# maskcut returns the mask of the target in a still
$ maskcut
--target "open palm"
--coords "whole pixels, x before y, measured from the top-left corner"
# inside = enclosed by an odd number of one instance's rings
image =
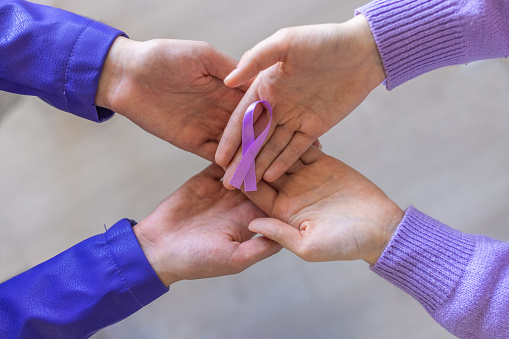
[[[176,146],[212,161],[220,138],[233,111],[244,94],[242,90],[229,88],[224,85],[223,79],[235,66],[237,61],[204,42],[177,40],[153,40],[145,42],[137,42],[120,37],[115,42],[106,60],[104,73],[111,74],[111,79],[99,83],[99,92],[105,92],[98,101],[105,101],[103,105],[128,118],[148,132],[167,141]]]
[[[229,166],[226,178],[230,177],[240,161],[241,156],[238,150],[241,140],[241,130],[243,114],[251,103],[258,100],[267,100],[273,107],[273,124],[267,141],[257,158],[257,178],[263,177],[267,181],[273,181],[287,170],[313,142],[353,111],[384,78],[384,73],[373,38],[365,19],[359,17],[343,24],[331,24],[295,27],[281,30],[244,54],[237,68],[226,78],[225,83],[232,87],[241,85],[260,72],[233,114],[224,133],[216,154],[216,162],[222,166]],[[229,181],[225,180],[226,187],[231,188],[227,185]]]
[[[168,286],[177,280],[206,278],[238,273],[257,262],[281,250],[280,244],[264,237],[252,237],[256,234],[248,230],[249,223],[254,219],[267,216],[239,191],[230,191],[224,188],[220,180],[224,172],[218,165],[211,165],[192,178],[166,199],[145,219],[135,226],[138,238],[143,237],[141,243],[154,244],[143,249],[161,279]]]
[[[325,261],[363,259],[374,264],[402,218],[403,213],[379,188],[359,173],[338,160],[328,156],[313,146],[285,173],[273,183],[260,182],[257,192],[244,192],[247,196],[273,219],[257,219],[250,224],[250,230],[260,233],[278,242],[304,259],[310,261]]]

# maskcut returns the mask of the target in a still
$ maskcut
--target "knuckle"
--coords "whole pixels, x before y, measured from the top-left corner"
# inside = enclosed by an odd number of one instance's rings
[[[280,29],[275,33],[273,37],[276,43],[280,48],[284,49],[288,48],[293,40],[294,36],[294,29],[292,28],[284,28]]]
[[[263,65],[259,57],[260,56],[253,56],[255,57],[251,58],[251,61],[256,69],[259,70],[261,70],[263,67]]]
[[[298,146],[293,144],[289,144],[287,147],[287,148],[290,153],[290,158],[288,159],[292,160],[295,158],[299,158],[304,152],[306,150],[305,148],[303,149]]]
[[[249,57],[253,52],[253,48],[251,48],[244,52],[241,58],[242,59]]]

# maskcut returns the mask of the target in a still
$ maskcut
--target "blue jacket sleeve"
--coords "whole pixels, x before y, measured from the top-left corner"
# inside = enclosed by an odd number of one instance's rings
[[[62,10],[21,0],[1,0],[0,5],[0,90],[26,95],[37,96],[57,108],[96,122],[101,122],[111,117],[114,113],[109,110],[95,106],[95,98],[99,79],[105,59],[113,41],[123,32],[96,21]]]
[[[80,338],[89,337],[100,329],[124,319],[168,291],[162,283],[146,258],[134,234],[129,219],[122,219],[103,234],[94,236],[74,246],[53,258],[5,282],[0,285],[0,338]]]

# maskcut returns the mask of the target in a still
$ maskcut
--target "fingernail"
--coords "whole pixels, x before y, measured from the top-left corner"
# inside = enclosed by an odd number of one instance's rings
[[[229,81],[232,78],[238,73],[238,69],[234,69],[224,80],[225,83]]]

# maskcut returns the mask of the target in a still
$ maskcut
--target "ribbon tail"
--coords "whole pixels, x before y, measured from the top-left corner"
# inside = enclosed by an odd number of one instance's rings
[[[255,167],[255,162],[253,161],[244,179],[244,187],[245,191],[256,191],[257,189],[257,185]]]
[[[245,190],[249,190],[247,189],[245,180],[247,179],[249,182],[249,187],[251,191],[254,184],[254,188],[256,191],[256,182],[255,163],[255,159],[258,152],[262,145],[258,145],[256,142],[251,145],[243,156],[236,169],[230,181],[231,185],[239,189],[244,181],[244,186]]]

